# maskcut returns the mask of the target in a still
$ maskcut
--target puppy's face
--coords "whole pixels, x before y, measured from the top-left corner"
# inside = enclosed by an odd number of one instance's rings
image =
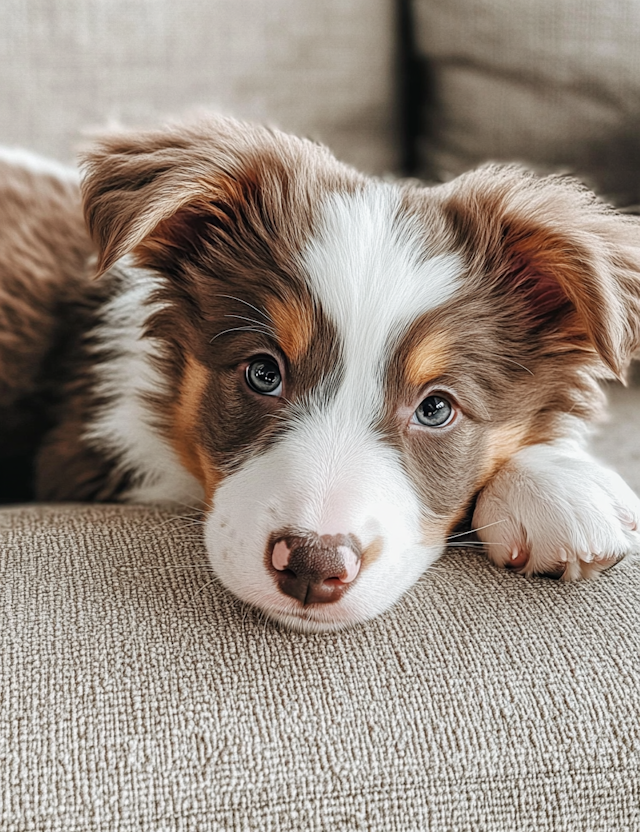
[[[284,135],[221,120],[174,132],[108,138],[89,158],[85,195],[88,222],[100,246],[103,270],[128,251],[159,277],[156,308],[146,328],[161,347],[159,360],[172,392],[155,402],[158,422],[185,467],[201,482],[207,499],[206,543],[216,575],[238,596],[291,626],[328,630],[372,617],[392,605],[438,556],[482,486],[508,458],[524,446],[553,438],[562,430],[564,414],[587,416],[593,391],[591,377],[604,362],[617,371],[624,350],[626,297],[613,263],[613,230],[622,228],[584,192],[556,181],[545,185],[518,171],[489,170],[435,190],[369,181],[335,161],[324,149]],[[585,214],[577,232],[570,225],[577,206]]]

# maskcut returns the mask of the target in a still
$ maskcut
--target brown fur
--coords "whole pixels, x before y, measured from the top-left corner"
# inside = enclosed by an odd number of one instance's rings
[[[69,331],[64,311],[83,293],[87,280],[86,262],[93,249],[84,225],[77,186],[71,180],[67,181],[0,161],[0,457],[2,469],[0,480],[0,500],[24,499],[30,497],[29,464],[45,432],[53,425],[52,400],[55,396],[59,368],[57,358]]]
[[[547,352],[577,358],[576,353],[592,353],[594,361],[582,355],[588,366],[599,359],[616,375],[620,376],[640,344],[640,293],[638,275],[640,260],[640,240],[638,219],[618,214],[573,179],[556,176],[540,179],[519,168],[488,166],[458,179],[438,191],[443,209],[452,223],[458,243],[467,254],[471,272],[483,278],[487,287],[504,297],[517,292],[521,298],[520,319],[528,328],[542,336],[541,347]]]
[[[181,257],[198,248],[201,233],[213,225],[220,227],[220,239],[234,248],[238,241],[225,239],[224,230],[249,231],[263,249],[256,265],[261,268],[268,264],[272,241],[272,223],[278,227],[278,244],[282,258],[290,264],[292,255],[299,253],[301,241],[308,235],[315,202],[326,188],[353,188],[362,178],[335,160],[325,148],[284,134],[222,117],[151,132],[112,134],[99,142],[85,155],[83,189],[86,222],[100,251],[98,273],[106,271],[121,256],[140,247],[140,259],[145,262],[173,251]]]
[[[96,282],[91,280],[92,268],[89,263],[82,285],[82,290],[60,307],[61,336],[49,360],[50,369],[46,385],[48,391],[47,402],[51,428],[44,436],[36,456],[34,476],[35,494],[39,500],[97,500],[104,501],[117,499],[135,479],[135,472],[122,467],[119,461],[89,446],[84,440],[83,436],[90,421],[105,402],[95,391],[94,364],[96,360],[93,329],[100,321],[101,306],[121,290],[119,273],[115,270]]]

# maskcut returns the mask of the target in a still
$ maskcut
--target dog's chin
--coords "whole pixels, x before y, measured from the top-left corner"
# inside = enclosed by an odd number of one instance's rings
[[[339,602],[335,604],[312,604],[303,606],[295,601],[291,604],[267,603],[263,601],[257,602],[247,602],[262,615],[284,628],[306,633],[326,633],[344,630],[364,623],[380,614],[381,610],[368,612],[352,608],[343,602]]]

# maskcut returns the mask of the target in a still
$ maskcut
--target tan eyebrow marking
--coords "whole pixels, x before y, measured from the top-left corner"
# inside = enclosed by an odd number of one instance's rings
[[[438,331],[424,338],[413,348],[408,353],[405,368],[405,376],[408,383],[415,387],[420,387],[428,380],[444,373],[450,364],[451,360],[451,337],[443,331]]]
[[[314,316],[312,306],[296,298],[292,297],[285,302],[273,299],[267,303],[267,310],[272,320],[281,346],[287,357],[293,361],[301,357],[309,347],[313,335],[314,323]]]

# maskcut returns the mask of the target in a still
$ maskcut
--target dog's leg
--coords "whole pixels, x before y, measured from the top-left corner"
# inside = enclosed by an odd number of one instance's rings
[[[619,475],[600,464],[574,441],[565,440],[547,444],[534,445],[518,452],[498,472],[479,495],[473,519],[473,527],[486,546],[489,557],[495,564],[511,567],[527,575],[544,574],[571,580],[590,577],[614,564],[640,544],[640,501]]]

